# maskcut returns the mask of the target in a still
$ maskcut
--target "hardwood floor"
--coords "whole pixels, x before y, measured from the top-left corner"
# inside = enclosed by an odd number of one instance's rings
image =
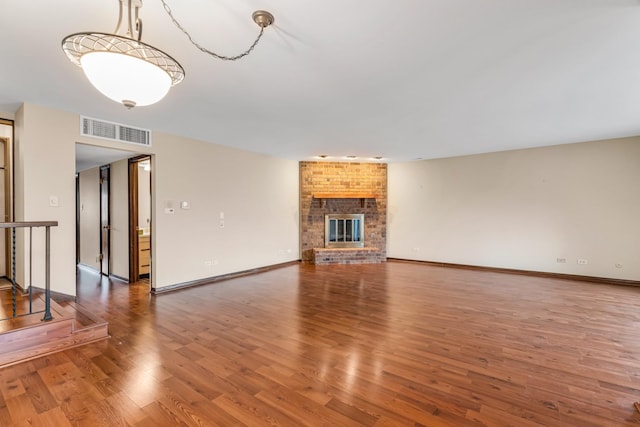
[[[177,425],[388,426],[619,426],[640,424],[633,402],[640,399],[640,288],[434,267],[408,263],[390,262],[383,264],[339,266],[296,265],[200,287],[150,297],[147,284],[125,285],[80,272],[79,303],[108,322],[112,338],[0,370],[0,426],[173,426]]]

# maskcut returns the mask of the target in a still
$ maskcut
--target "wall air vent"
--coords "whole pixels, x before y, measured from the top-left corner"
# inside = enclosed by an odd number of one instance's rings
[[[97,138],[146,146],[151,146],[151,131],[146,129],[137,128],[107,121],[84,116],[80,116],[80,131],[81,135]]]

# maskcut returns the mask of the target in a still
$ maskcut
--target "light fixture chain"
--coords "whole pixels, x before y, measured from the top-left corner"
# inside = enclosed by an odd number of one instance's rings
[[[201,51],[222,60],[230,61],[234,61],[248,55],[255,47],[258,43],[262,36],[264,31],[264,27],[260,25],[260,31],[257,37],[252,44],[247,50],[240,54],[233,56],[228,56],[220,55],[216,53],[211,51],[197,43],[192,37],[190,33],[180,24],[174,16],[171,9],[165,0],[161,0],[165,10],[177,28],[183,32],[187,37],[192,44]]]

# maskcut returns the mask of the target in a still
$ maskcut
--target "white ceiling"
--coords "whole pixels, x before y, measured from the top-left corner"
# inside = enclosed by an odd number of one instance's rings
[[[76,173],[96,167],[106,165],[125,159],[134,157],[138,154],[132,152],[102,147],[83,144],[75,144]]]
[[[23,102],[35,103],[130,125],[144,127],[277,156],[303,160],[321,154],[333,155],[384,156],[387,162],[434,158],[635,135],[640,133],[640,0],[396,0],[392,1],[338,0],[167,0],[174,13],[199,43],[221,54],[233,55],[247,48],[259,30],[251,20],[252,11],[263,8],[275,14],[276,26],[265,29],[265,36],[252,54],[237,62],[225,62],[209,57],[192,46],[171,22],[159,0],[147,0],[140,13],[144,23],[143,41],[159,48],[176,58],[186,69],[185,81],[172,89],[168,96],[156,105],[128,110],[100,95],[84,77],[81,70],[70,63],[61,50],[61,38],[78,31],[114,32],[118,0],[62,0],[34,2],[16,0],[3,5],[0,21],[2,64],[0,71],[0,111],[13,111]]]

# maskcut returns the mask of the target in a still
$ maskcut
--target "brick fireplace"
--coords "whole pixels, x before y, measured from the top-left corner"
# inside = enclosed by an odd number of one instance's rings
[[[387,193],[387,165],[378,163],[312,162],[300,162],[300,184],[301,246],[303,262],[319,264],[336,264],[377,263],[386,261],[386,215]],[[364,247],[352,248],[325,248],[325,214],[364,214]]]

